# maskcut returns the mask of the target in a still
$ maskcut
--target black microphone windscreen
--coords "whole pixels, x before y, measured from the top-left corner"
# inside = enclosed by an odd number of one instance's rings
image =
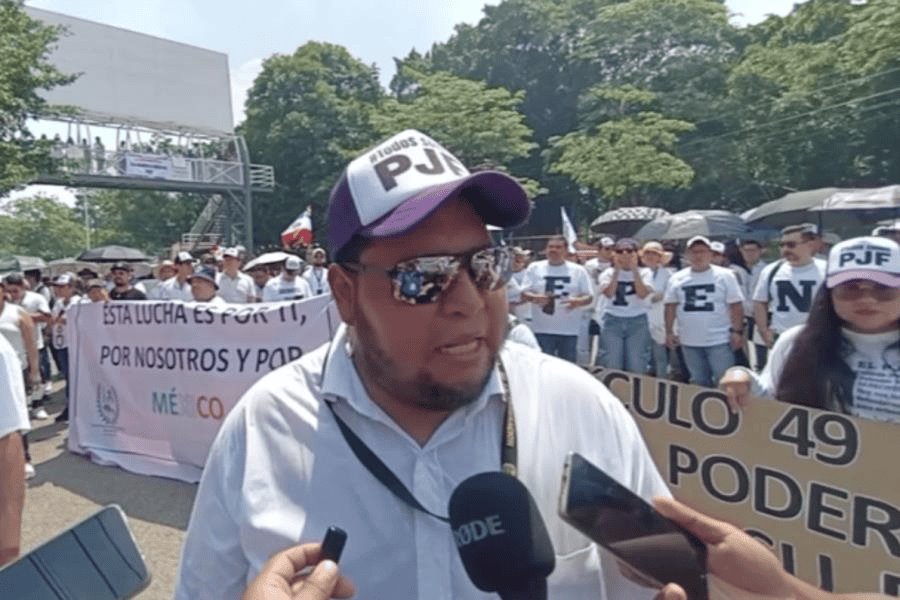
[[[468,575],[478,589],[488,592],[498,592],[503,599],[537,599],[546,597],[546,579],[555,568],[555,553],[543,520],[533,498],[525,486],[516,478],[500,472],[486,472],[468,478],[455,489],[449,501],[449,518],[456,544]]]

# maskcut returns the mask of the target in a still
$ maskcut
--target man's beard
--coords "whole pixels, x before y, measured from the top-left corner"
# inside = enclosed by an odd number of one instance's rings
[[[392,394],[399,399],[423,409],[444,412],[452,412],[476,401],[485,388],[492,374],[497,355],[494,353],[483,377],[476,383],[465,383],[454,386],[445,385],[434,381],[427,375],[422,375],[411,381],[405,381],[394,378],[391,373],[398,373],[397,364],[380,345],[374,332],[365,318],[360,315],[354,328],[353,351],[354,359],[358,364],[357,369],[362,366],[371,383]]]

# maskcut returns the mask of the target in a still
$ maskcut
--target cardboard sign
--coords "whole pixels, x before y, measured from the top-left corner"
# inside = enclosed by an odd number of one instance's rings
[[[710,515],[737,524],[775,551],[788,571],[819,587],[836,592],[877,592],[900,596],[900,430],[900,425],[856,418],[785,403],[757,400],[739,414],[730,413],[722,391],[610,370],[595,373],[631,411],[667,484],[677,498]]]

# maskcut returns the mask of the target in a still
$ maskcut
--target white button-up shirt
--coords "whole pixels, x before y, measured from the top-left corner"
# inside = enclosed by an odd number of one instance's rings
[[[154,299],[163,300],[180,300],[186,302],[191,302],[194,300],[190,283],[187,280],[180,284],[177,277],[172,277],[154,288]]]
[[[330,286],[328,279],[328,267],[311,266],[304,272],[302,276],[308,283],[311,289],[313,295],[317,296],[331,293]]]
[[[226,303],[252,303],[256,301],[256,290],[254,280],[249,276],[240,272],[233,278],[223,271],[217,278],[219,288],[218,293]]]
[[[265,376],[250,389],[226,419],[210,453],[195,502],[182,555],[176,598],[180,600],[237,599],[271,554],[295,544],[320,541],[329,525],[336,525],[349,532],[341,570],[356,583],[359,600],[409,599],[466,600],[497,598],[477,590],[465,573],[448,524],[408,507],[380,483],[353,454],[323,401],[332,401],[339,416],[371,448],[425,507],[438,514],[446,514],[449,497],[458,483],[476,473],[499,470],[501,437],[505,404],[496,368],[480,398],[447,417],[424,446],[420,446],[369,398],[356,371],[342,329],[333,343]],[[508,372],[517,428],[519,476],[532,493],[546,523],[556,551],[556,568],[549,581],[551,600],[650,599],[654,594],[623,579],[610,557],[556,515],[564,458],[569,451],[578,451],[642,497],[668,494],[634,422],[621,403],[597,380],[576,366],[517,344],[507,344],[500,355]]]

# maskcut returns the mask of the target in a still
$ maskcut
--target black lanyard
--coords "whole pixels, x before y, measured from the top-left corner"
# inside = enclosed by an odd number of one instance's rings
[[[352,430],[337,414],[330,401],[324,401],[332,413],[344,438],[357,458],[375,478],[400,500],[410,507],[445,522],[449,522],[448,518],[431,512],[420,503],[411,492],[390,469]],[[502,362],[498,359],[498,366],[505,403],[505,412],[503,428],[501,435],[501,471],[513,476],[517,476],[517,446],[515,417],[509,389],[508,377]]]

